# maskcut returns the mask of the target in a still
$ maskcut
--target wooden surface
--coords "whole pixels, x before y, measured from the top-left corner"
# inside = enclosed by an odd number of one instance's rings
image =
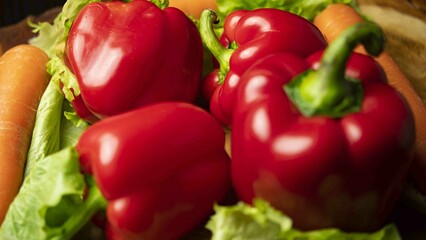
[[[414,0],[410,1],[400,0],[359,0],[363,13],[368,16],[382,27],[387,37],[387,50],[410,80],[418,94],[422,99],[426,106],[426,72],[425,68],[426,64],[426,0]]]
[[[31,29],[27,23],[28,19],[35,23],[40,22],[49,21],[47,22],[52,22],[53,20],[61,10],[60,8],[55,8],[50,10],[49,10],[40,15],[34,16],[31,15],[27,17],[19,22],[15,24],[0,28],[0,49],[4,52],[14,46],[23,43],[27,43],[29,39],[35,36]]]
[[[391,8],[403,13],[423,20],[424,21],[426,21],[426,1],[422,0],[358,0],[359,5],[375,5],[384,8]]]
[[[383,27],[387,37],[387,49],[392,56],[407,76],[412,82],[419,95],[426,100],[426,0],[359,0],[362,12]],[[400,230],[403,240],[421,240],[426,239],[426,214],[416,210],[407,204],[400,203],[388,221],[396,223]],[[5,27],[0,28],[0,53],[18,44],[27,42],[34,35],[24,19],[20,23]],[[102,239],[102,232],[88,224],[88,226],[74,238],[76,239]],[[210,233],[201,226],[197,230],[188,235],[184,240],[201,240],[210,238]],[[29,16],[34,22],[41,21],[51,21],[61,9],[56,8],[46,12],[39,16]]]

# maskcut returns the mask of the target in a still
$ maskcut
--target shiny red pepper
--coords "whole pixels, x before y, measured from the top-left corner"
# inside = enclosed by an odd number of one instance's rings
[[[67,40],[66,55],[72,72],[76,75],[81,92],[82,101],[92,113],[100,118],[117,114],[142,106],[156,102],[172,100],[194,102],[198,93],[201,79],[203,52],[203,47],[198,30],[192,21],[181,11],[172,7],[167,7],[163,10],[148,0],[133,0],[127,3],[122,1],[88,3],[78,15],[72,26]]]
[[[220,120],[226,125],[230,125],[232,117],[233,106],[235,101],[235,91],[238,87],[238,83],[241,75],[250,66],[259,59],[272,53],[281,52],[290,52],[305,57],[311,54],[315,51],[325,48],[326,42],[320,31],[309,21],[295,14],[289,12],[276,9],[257,9],[252,11],[244,10],[237,10],[228,15],[224,21],[224,31],[221,42],[227,42],[231,45],[231,49],[224,48],[214,35],[212,23],[217,20],[214,12],[210,10],[204,11],[200,19],[200,29],[202,38],[220,65],[220,69],[218,73],[221,80],[219,86],[215,90],[210,100],[210,110],[214,116]],[[206,81],[211,81],[208,79],[214,79],[216,73],[212,73]]]
[[[296,227],[305,230],[330,227],[336,227],[350,231],[371,231],[383,224],[399,197],[400,192],[412,160],[415,131],[412,114],[403,98],[387,84],[382,68],[369,56],[351,53],[353,48],[361,41],[371,54],[378,54],[382,48],[383,35],[379,27],[371,23],[360,23],[344,33],[326,49],[318,67],[315,59],[321,55],[315,54],[307,60],[288,53],[271,55],[259,61],[246,71],[241,80],[232,124],[232,179],[239,197],[250,204],[255,196],[265,199],[292,218]]]
[[[230,187],[229,158],[224,149],[225,135],[220,123],[204,110],[187,103],[168,102],[155,104],[102,120],[89,127],[80,138],[76,148],[80,156],[80,161],[84,172],[93,174],[96,184],[108,202],[106,214],[108,222],[109,239],[129,240],[134,239],[178,239],[198,225],[211,214],[214,203],[221,201]]]

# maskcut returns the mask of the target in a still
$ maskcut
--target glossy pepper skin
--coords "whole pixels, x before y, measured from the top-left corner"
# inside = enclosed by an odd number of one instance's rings
[[[221,120],[224,124],[229,126],[232,121],[233,106],[235,101],[235,92],[238,87],[240,78],[246,69],[259,59],[272,53],[281,52],[290,52],[301,56],[306,57],[315,51],[325,48],[326,41],[318,29],[309,21],[295,14],[289,12],[276,9],[258,9],[250,11],[244,10],[238,10],[229,14],[224,21],[224,32],[221,38],[221,43],[229,43],[232,49],[227,49],[222,46],[208,29],[212,28],[211,23],[215,21],[216,17],[213,11],[207,10],[202,14],[200,22],[201,26],[201,36],[217,60],[220,66],[219,74],[219,78],[222,78],[221,83],[215,90],[210,100],[210,110],[214,116]],[[214,73],[207,78],[214,79]]]
[[[199,32],[191,20],[181,11],[172,7],[167,7],[163,10],[151,2],[144,0],[133,0],[127,3],[120,1],[90,3],[83,8],[73,23],[67,40],[66,55],[70,68],[77,78],[83,102],[92,113],[99,118],[115,115],[145,105],[161,101],[183,101],[190,102],[194,101],[198,93],[201,79],[203,52],[203,48]]]
[[[292,218],[296,227],[305,230],[334,227],[350,231],[366,231],[375,229],[383,224],[399,197],[400,192],[412,160],[414,137],[414,125],[411,112],[402,97],[387,84],[383,71],[373,58],[355,53],[350,53],[355,44],[346,47],[347,43],[363,41],[370,37],[370,30],[380,37],[380,29],[369,23],[365,23],[349,30],[345,36],[330,45],[324,54],[317,71],[312,71],[310,65],[318,61],[313,60],[322,55],[317,53],[306,60],[288,53],[271,55],[259,61],[246,71],[241,80],[237,103],[235,109],[232,130],[232,179],[239,197],[250,204],[255,196],[265,199]],[[300,91],[301,98],[306,97],[305,106],[300,106],[299,98],[294,98],[294,91]],[[309,107],[316,104],[319,98],[321,103],[313,110]],[[369,49],[370,52],[377,54],[379,50]],[[337,58],[331,57],[336,52]]]
[[[80,155],[80,161],[84,172],[93,174],[98,187],[108,201],[107,214],[110,239],[178,239],[198,225],[211,213],[214,203],[221,201],[230,186],[229,157],[224,149],[225,134],[221,126],[208,112],[187,103],[168,102],[155,104],[102,120],[90,127],[80,138],[76,148]]]

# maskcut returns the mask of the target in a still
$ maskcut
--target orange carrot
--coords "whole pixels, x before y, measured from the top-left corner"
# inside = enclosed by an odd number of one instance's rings
[[[216,9],[216,1],[214,0],[169,0],[169,6],[178,8],[184,12],[188,15],[197,19],[200,17],[201,12],[205,9]]]
[[[343,4],[331,4],[325,9],[320,13],[318,14],[314,20],[314,24],[316,25],[325,36],[329,42],[333,42],[336,37],[344,30],[349,27],[355,24],[363,21],[363,18],[351,7],[347,5]]]
[[[46,69],[46,65],[48,58],[43,51],[30,45],[18,45],[5,52],[0,58],[0,166],[0,224],[2,223],[9,206],[18,192],[22,182],[27,153],[29,147],[35,120],[36,112],[42,94],[47,86],[49,78]]]
[[[376,58],[378,62],[383,68],[387,76],[389,84],[395,88],[403,96],[404,96],[413,112],[416,128],[416,155],[413,168],[414,177],[422,190],[426,193],[426,108],[421,99],[415,90],[412,84],[392,58],[387,52],[384,52]],[[354,24],[363,21],[363,18],[350,6],[342,4],[331,4],[315,18],[314,23],[330,42],[334,40],[342,31]],[[356,52],[366,53],[362,47],[357,47]]]

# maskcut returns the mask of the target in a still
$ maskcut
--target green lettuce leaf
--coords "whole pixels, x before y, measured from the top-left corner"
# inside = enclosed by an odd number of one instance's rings
[[[54,20],[52,24],[46,22],[36,23],[38,24],[30,23],[37,36],[30,40],[29,43],[42,49],[49,56],[50,60],[48,64],[49,72],[54,80],[59,81],[63,84],[62,90],[64,93],[67,100],[71,102],[74,100],[74,95],[76,96],[80,95],[80,91],[76,78],[64,62],[64,55],[66,43],[71,26],[81,9],[88,4],[94,2],[99,2],[102,0],[68,0],[62,8],[62,10]]]
[[[230,13],[236,10],[242,9],[246,9],[251,10],[261,8],[275,8],[291,12],[301,16],[311,21],[315,18],[316,15],[324,9],[327,5],[334,3],[341,3],[350,5],[358,9],[357,5],[355,0],[217,0],[217,7],[219,19],[223,19]]]
[[[78,159],[78,155],[74,148],[68,147],[50,155],[36,163],[25,180],[18,194],[10,206],[4,221],[0,229],[0,239],[11,240],[62,240],[71,239],[91,218],[98,210],[105,208],[106,202],[99,190],[93,182],[93,178],[85,177],[80,171],[80,165]],[[85,195],[86,183],[89,183],[89,191],[86,198],[83,201],[83,193]]]
[[[38,24],[30,23],[33,28],[33,32],[38,33],[37,36],[30,40],[31,44],[38,47],[42,49],[47,53],[50,58],[57,56],[62,57],[64,53],[66,41],[72,24],[80,11],[84,6],[92,2],[99,2],[102,0],[67,0],[63,6],[61,11],[55,19],[54,18],[53,24],[46,22],[36,23]]]
[[[59,85],[60,83],[63,86],[61,90],[65,96],[66,99],[70,102],[74,101],[74,96],[80,95],[80,89],[77,80],[75,76],[71,71],[65,64],[63,58],[58,56],[54,56],[47,64],[47,69],[48,73],[52,76],[51,80],[55,82]]]
[[[334,228],[311,231],[300,231],[292,227],[292,220],[281,212],[273,208],[265,201],[258,199],[253,202],[253,206],[240,202],[232,206],[215,206],[215,213],[205,227],[212,232],[212,240],[294,240],[298,239],[311,240],[335,239],[346,240],[401,240],[400,235],[395,225],[390,224],[379,230],[373,233],[348,233]]]
[[[76,78],[64,62],[64,55],[66,42],[71,26],[81,9],[86,5],[93,2],[98,2],[101,0],[68,0],[64,5],[61,11],[51,24],[47,22],[42,22],[37,24],[31,23],[30,24],[38,35],[30,40],[30,44],[34,45],[44,50],[48,55],[50,60],[47,64],[47,71],[52,76],[49,84],[41,99],[37,112],[35,125],[31,143],[27,158],[27,163],[25,171],[25,177],[29,172],[34,164],[49,155],[69,146],[73,146],[76,142],[81,134],[88,126],[84,121],[77,116],[70,103],[74,100],[74,94],[79,96],[80,90]],[[63,86],[61,90],[60,86]]]
[[[62,239],[54,236],[62,235],[60,227],[68,216],[73,214],[73,210],[80,204],[82,204],[82,197],[84,190],[85,183],[84,176],[80,173],[80,169],[77,154],[72,148],[67,148],[43,159],[35,165],[30,174],[25,180],[19,193],[11,205],[0,230],[0,239],[24,239],[28,240],[57,239]]]

